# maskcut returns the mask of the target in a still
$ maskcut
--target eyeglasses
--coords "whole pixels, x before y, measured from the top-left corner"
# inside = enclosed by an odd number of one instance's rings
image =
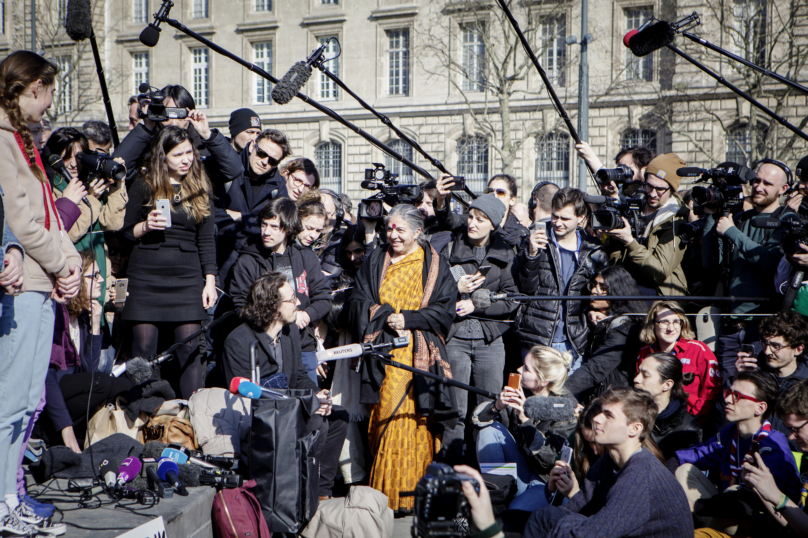
[[[484,194],[488,194],[493,193],[498,197],[505,197],[509,194],[507,190],[499,188],[497,189],[486,188],[484,192]]]
[[[88,275],[83,275],[84,277],[92,280],[95,279],[103,279],[103,274],[99,271],[98,271]]]
[[[777,353],[782,349],[790,346],[788,344],[773,342],[762,337],[759,341],[764,351],[767,347],[771,348],[772,352]]]
[[[264,151],[256,144],[255,147],[255,152],[257,157],[262,160],[266,159],[269,165],[275,167],[280,163],[280,160],[273,157]]]
[[[307,183],[306,180],[301,179],[294,176],[289,176],[289,178],[292,182],[295,187],[306,187],[306,189],[310,189],[312,186]]]
[[[796,427],[791,427],[785,426],[785,427],[789,432],[794,434],[796,435],[802,428],[808,424],[808,420],[801,425]]]
[[[295,295],[294,295],[289,299],[282,299],[281,302],[284,303],[288,303],[297,304],[298,300],[297,296]]]
[[[677,326],[681,326],[682,324],[682,320],[677,318],[678,319],[672,320],[655,320],[655,324],[668,328],[666,327]]]
[[[747,400],[751,401],[755,403],[762,403],[762,400],[753,397],[730,389],[724,389],[723,394],[725,400],[729,399],[732,404],[736,404],[738,400]]]
[[[587,289],[590,291],[594,291],[598,289],[602,291],[604,295],[609,293],[609,291],[607,287],[604,283],[600,283],[595,281],[591,281],[587,283]]]
[[[671,186],[661,187],[654,186],[646,182],[642,184],[643,190],[649,193],[655,191],[661,195],[671,189]]]

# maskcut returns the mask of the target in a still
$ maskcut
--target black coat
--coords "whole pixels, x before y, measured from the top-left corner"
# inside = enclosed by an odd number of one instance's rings
[[[329,283],[321,271],[319,260],[311,250],[294,245],[288,246],[283,254],[274,254],[264,247],[259,238],[254,238],[248,241],[247,246],[239,251],[239,257],[231,272],[226,285],[235,307],[239,309],[244,306],[250,288],[257,279],[268,272],[276,270],[276,259],[285,257],[289,258],[294,280],[291,284],[295,290],[297,296],[300,301],[299,310],[307,312],[311,320],[309,327],[301,332],[299,345],[303,351],[316,351],[316,342],[313,336],[313,329],[322,318],[330,311],[332,300]]]
[[[697,445],[702,442],[702,429],[696,419],[688,413],[686,405],[672,400],[666,409],[659,414],[649,435],[661,450],[666,461],[674,456],[676,451]]]
[[[127,271],[129,296],[122,313],[123,320],[158,322],[176,322],[206,320],[208,316],[202,305],[202,293],[205,282],[205,275],[218,275],[215,260],[214,223],[212,214],[198,223],[192,220],[180,206],[173,206],[171,212],[172,226],[163,231],[153,231],[136,240],[133,228],[139,223],[145,221],[153,207],[142,205],[150,196],[148,184],[139,176],[128,190],[129,199],[127,203],[123,231],[126,238],[135,243],[129,259]]]
[[[455,308],[457,288],[447,263],[429,246],[425,251],[423,275],[423,285],[426,293],[430,272],[434,271],[434,286],[426,306],[417,310],[402,310],[406,329],[411,331],[415,338],[413,350],[414,359],[419,356],[428,356],[429,372],[444,377],[444,367],[448,366],[444,342],[456,314]],[[353,292],[345,307],[354,342],[364,342],[366,336],[375,335],[374,343],[390,342],[399,335],[386,325],[387,317],[394,312],[390,305],[381,305],[379,295],[383,270],[388,253],[387,249],[377,248],[368,256],[357,275]],[[415,402],[419,414],[432,415],[433,419],[451,428],[456,425],[457,413],[452,392],[447,384],[437,384],[424,376],[414,375]],[[377,360],[367,359],[362,361],[360,399],[361,403],[377,404],[380,398],[379,391],[384,380],[386,367]],[[370,312],[373,305],[380,305],[371,317]]]
[[[522,244],[523,238],[529,235],[529,230],[520,223],[513,213],[509,213],[504,225],[498,228],[495,233],[499,235],[505,242],[510,247],[517,251],[519,250]],[[454,213],[449,210],[448,199],[444,204],[444,209],[438,209],[434,201],[433,206],[437,222],[437,228],[441,230],[457,231],[467,225],[467,215]]]
[[[491,266],[483,284],[479,289],[486,289],[495,293],[517,293],[518,291],[514,282],[515,263],[515,255],[499,235],[493,234],[492,239],[487,248],[485,263]],[[486,309],[475,309],[471,316],[490,319],[491,321],[481,321],[483,331],[486,343],[490,343],[508,330],[509,324],[500,320],[506,320],[515,311],[518,305],[512,301],[499,301],[493,303]],[[451,267],[461,266],[467,275],[472,275],[477,272],[478,264],[474,257],[472,248],[469,244],[466,230],[453,233],[450,243],[441,252],[441,256],[448,261]],[[448,339],[451,339],[458,329],[458,324],[467,318],[457,317],[449,332]],[[456,296],[459,301],[461,296],[457,292]]]
[[[618,316],[601,320],[590,333],[588,352],[582,366],[570,376],[565,386],[579,402],[586,403],[610,387],[619,387],[632,386],[636,370],[636,361],[641,343],[639,339],[640,326],[632,321],[629,316]]]
[[[517,284],[521,292],[530,295],[564,295],[560,271],[560,255],[552,239],[545,249],[539,251],[536,257],[531,258],[526,247],[519,255]],[[562,311],[562,301],[528,301],[522,308],[516,322],[516,334],[523,348],[538,345],[551,346]],[[583,233],[580,233],[581,243],[578,258],[578,266],[569,283],[567,295],[582,295],[588,283],[598,271],[607,266],[608,258],[599,245]],[[569,301],[565,323],[565,330],[567,338],[579,355],[584,355],[589,330],[586,315],[586,303],[582,301]],[[549,222],[546,229],[548,238],[552,237]]]

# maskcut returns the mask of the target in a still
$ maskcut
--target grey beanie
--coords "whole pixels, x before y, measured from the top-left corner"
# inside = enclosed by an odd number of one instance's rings
[[[505,216],[506,210],[506,206],[495,194],[491,193],[479,197],[470,204],[469,210],[476,209],[485,214],[493,224],[495,230],[499,228],[500,224]]]

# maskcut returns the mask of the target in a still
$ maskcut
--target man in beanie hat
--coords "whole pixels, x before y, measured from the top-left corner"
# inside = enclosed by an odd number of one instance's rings
[[[623,265],[635,279],[640,287],[661,295],[687,295],[687,283],[681,264],[687,244],[678,237],[678,228],[686,222],[676,214],[683,204],[676,193],[682,178],[676,173],[679,168],[687,166],[681,158],[672,153],[660,155],[653,159],[646,168],[643,189],[647,195],[646,203],[641,216],[643,228],[639,237],[635,238],[628,222],[624,217],[624,227],[606,232],[608,238],[603,248],[616,263]]]
[[[229,122],[230,142],[234,149],[240,154],[243,150],[250,142],[254,141],[261,132],[261,120],[257,113],[250,109],[243,108],[233,111],[231,114]]]
[[[581,295],[591,277],[607,265],[608,259],[599,244],[581,230],[587,214],[587,207],[584,193],[578,189],[566,187],[557,191],[551,200],[551,218],[549,222],[536,224],[529,237],[528,248],[523,249],[519,257],[518,280],[523,284],[523,293],[546,295]],[[582,301],[529,301],[525,306],[519,324],[514,328],[524,356],[535,345],[550,346],[563,352],[569,351],[575,359],[571,370],[577,369],[587,344],[588,327],[586,316],[586,303]]]

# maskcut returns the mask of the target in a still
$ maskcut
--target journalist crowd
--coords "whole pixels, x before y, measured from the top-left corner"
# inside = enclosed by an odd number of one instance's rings
[[[315,162],[294,153],[288,135],[248,108],[231,112],[228,135],[211,126],[187,89],[177,84],[129,99],[129,132],[116,147],[107,122],[52,127],[43,116],[51,105],[58,66],[33,53],[19,50],[0,61],[0,217],[3,223],[0,336],[0,529],[2,535],[61,535],[67,530],[53,506],[28,494],[25,485],[50,479],[114,431],[115,415],[127,416],[132,440],[170,442],[168,430],[203,456],[239,458],[249,420],[233,416],[242,383],[256,383],[267,396],[295,394],[306,410],[303,431],[277,431],[275,436],[308,435],[320,507],[360,485],[382,493],[391,513],[425,519],[417,485],[440,469],[442,480],[460,479],[465,507],[451,524],[474,537],[647,537],[808,536],[808,367],[803,356],[808,340],[808,197],[808,156],[792,164],[765,157],[751,168],[735,162],[696,172],[704,180],[686,191],[681,184],[698,164],[640,147],[624,149],[606,166],[584,141],[575,148],[597,178],[598,196],[543,180],[521,197],[516,177],[495,174],[476,198],[459,195],[452,175],[384,194],[384,212],[322,186]],[[388,359],[361,352],[344,359],[323,361],[325,350],[355,344],[385,348]],[[187,111],[181,118],[158,117],[156,105]],[[440,380],[472,385],[476,392]]]

